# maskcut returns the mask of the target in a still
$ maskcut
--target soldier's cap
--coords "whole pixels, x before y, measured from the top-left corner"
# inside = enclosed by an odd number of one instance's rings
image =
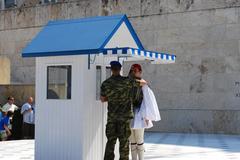
[[[110,62],[111,68],[115,68],[116,67],[121,68],[123,66],[119,63],[121,62],[116,61],[112,61]]]

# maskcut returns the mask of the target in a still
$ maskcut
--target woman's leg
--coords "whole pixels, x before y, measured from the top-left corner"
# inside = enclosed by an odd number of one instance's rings
[[[144,160],[144,150],[145,152],[144,145],[144,129],[137,129],[135,132],[135,136],[137,144],[137,152],[139,160]]]
[[[129,139],[131,147],[131,152],[132,160],[137,160],[137,144],[135,136],[135,129],[131,129],[131,135]]]

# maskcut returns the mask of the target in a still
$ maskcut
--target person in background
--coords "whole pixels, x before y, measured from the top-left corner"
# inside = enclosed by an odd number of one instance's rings
[[[2,109],[2,113],[4,116],[7,115],[8,111],[10,111],[14,114],[15,111],[18,110],[18,106],[17,106],[14,104],[15,100],[13,96],[9,96],[7,99],[8,102],[4,105],[3,105]],[[13,119],[12,121],[13,117],[12,115],[9,119],[9,124],[8,122],[9,126],[8,127],[12,133],[12,127]],[[8,139],[12,139],[14,137],[8,136]]]
[[[1,105],[0,106],[0,122],[3,116]],[[1,137],[0,139],[1,141]]]
[[[1,106],[0,107],[0,121],[2,117],[3,116]]]
[[[131,125],[131,135],[129,139],[131,144],[131,152],[132,160],[143,160],[144,158],[144,128],[136,128],[138,129],[133,128],[133,124],[132,123]],[[138,86],[133,88],[133,105],[134,117],[138,111],[139,112],[142,103],[143,97],[142,86]],[[129,72],[129,75],[128,75],[130,79],[141,79],[142,77],[142,69],[141,65],[137,64],[133,64]],[[132,122],[133,123],[133,119]]]
[[[12,111],[8,111],[7,114],[2,117],[0,121],[0,141],[6,141],[11,134],[12,134],[9,127],[8,128],[10,120],[10,119],[13,115],[13,112]]]
[[[9,101],[2,107],[2,112],[6,114],[7,114],[8,111],[10,111],[14,113],[14,111],[18,109],[18,108],[14,103],[14,97],[10,96],[9,96],[7,100]]]
[[[27,100],[27,102],[23,105],[21,109],[21,113],[23,116],[23,128],[22,130],[23,134],[23,138],[26,139],[31,139],[35,136],[33,134],[34,123],[34,119],[33,104],[34,100],[33,97],[29,97]]]
[[[31,133],[32,137],[30,138],[34,139],[35,137],[35,107],[36,107],[34,103],[32,106],[33,113],[32,116],[32,122]]]
[[[15,111],[14,114],[13,118],[12,119],[12,139],[17,140],[23,139],[22,138],[22,131],[23,121],[23,117],[21,113],[21,109],[19,109]]]

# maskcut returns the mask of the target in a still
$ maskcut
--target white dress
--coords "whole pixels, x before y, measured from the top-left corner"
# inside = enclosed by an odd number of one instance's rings
[[[134,118],[132,124],[132,129],[149,128],[153,127],[152,121],[160,121],[161,119],[161,118],[157,103],[155,96],[152,90],[146,85],[145,84],[142,88],[143,94],[143,100],[140,109],[135,111],[134,116]],[[145,119],[149,120],[149,122],[147,125]]]

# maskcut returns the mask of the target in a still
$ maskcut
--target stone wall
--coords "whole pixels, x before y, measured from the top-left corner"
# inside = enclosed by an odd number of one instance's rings
[[[0,73],[1,77],[0,80],[0,84],[10,84],[10,71],[11,73],[10,68],[10,62],[8,58],[6,57],[0,56],[0,67],[1,65],[0,69]]]
[[[15,99],[15,104],[20,107],[24,104],[29,96],[35,97],[35,85],[31,84],[25,84],[23,85],[0,85],[0,106],[3,106],[6,102],[7,104],[7,99],[9,96],[13,96]]]
[[[127,14],[142,42],[146,49],[164,52],[173,53],[177,55],[177,60],[176,64],[164,65],[152,65],[144,62],[144,78],[149,81],[156,95],[162,115],[163,120],[155,125],[153,131],[176,132],[224,133],[239,134],[240,130],[239,124],[240,120],[240,56],[239,52],[240,46],[240,0],[131,0],[131,2],[127,0],[67,0],[52,5],[32,4],[27,3],[16,9],[0,11],[0,54],[8,57],[11,61],[11,83],[33,83],[35,78],[35,62],[33,58],[22,59],[20,54],[22,49],[40,30],[49,20],[56,19],[66,19],[100,15],[108,15],[122,13]],[[126,63],[125,68],[128,69],[130,63]]]

